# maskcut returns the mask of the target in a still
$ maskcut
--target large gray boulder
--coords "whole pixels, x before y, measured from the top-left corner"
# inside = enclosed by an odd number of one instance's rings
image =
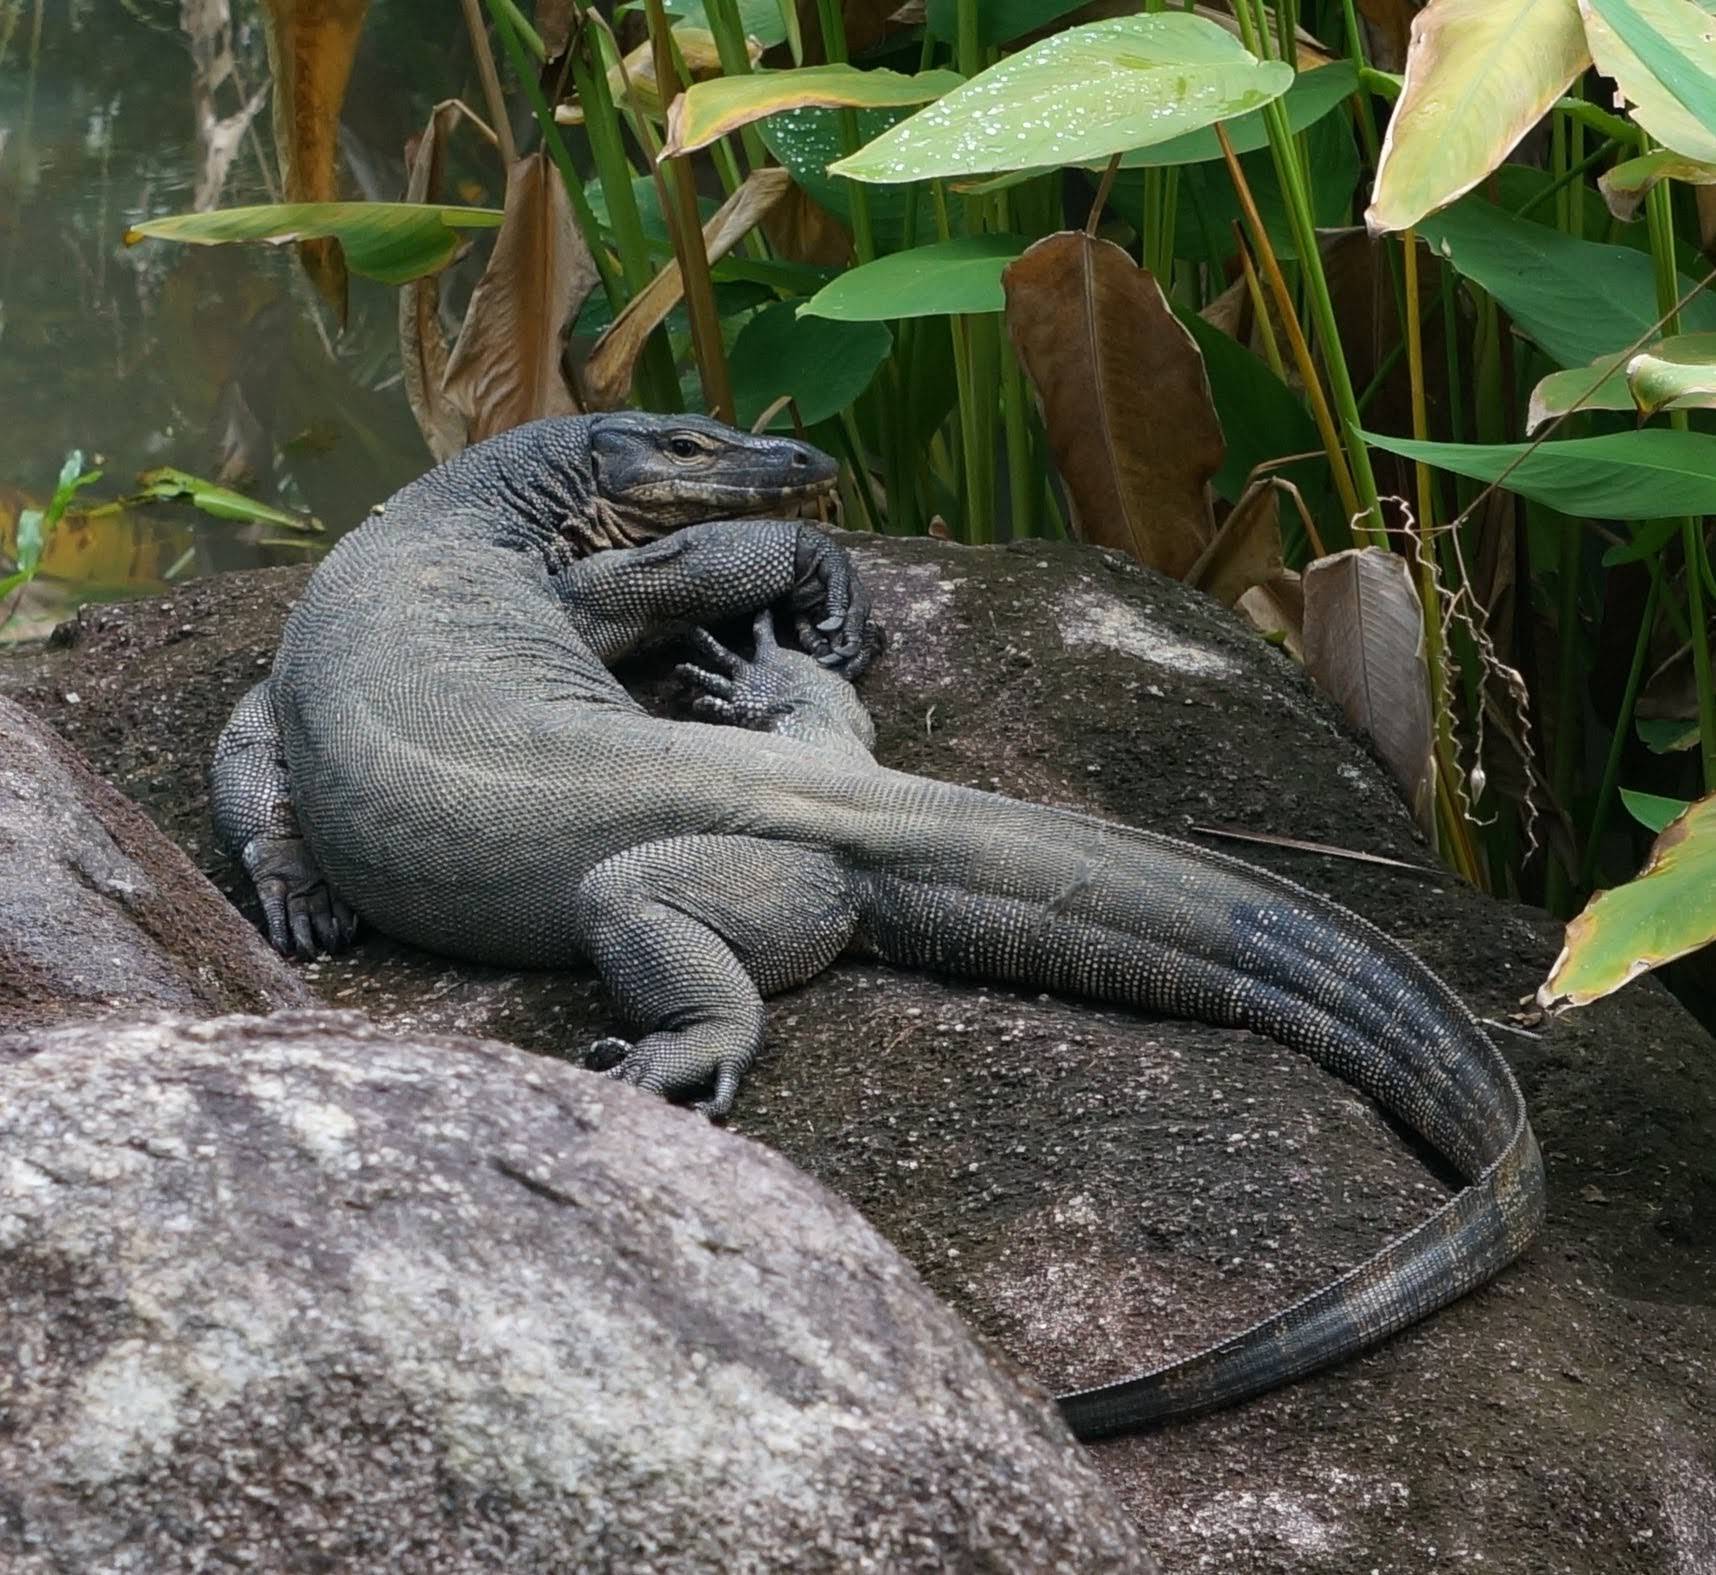
[[[21,707],[0,697],[0,1029],[134,1013],[144,1007],[207,1014],[310,1004],[306,988],[149,818],[94,773],[44,725]]]
[[[1343,1575],[1416,1575],[1443,1567],[1574,1575],[1679,1575],[1716,1567],[1716,1063],[1708,1036],[1657,985],[1643,980],[1612,1000],[1527,1035],[1497,1030],[1521,1078],[1548,1161],[1551,1213],[1540,1246],[1495,1284],[1364,1359],[1236,1410],[1091,1452],[1169,1567]],[[1266,1041],[1231,1032],[845,964],[775,1006],[767,1048],[741,1096],[736,1123],[854,1202],[966,1320],[1050,1389],[1100,1382],[1193,1348],[1308,1290],[1430,1212],[1447,1182],[1347,1087]],[[1538,912],[1474,895],[1433,865],[1387,776],[1292,664],[1207,600],[1107,555],[1071,546],[966,549],[939,542],[854,538],[894,645],[864,687],[886,763],[1194,837],[1210,825],[1300,837],[1419,863],[1422,874],[1220,841],[1356,908],[1413,947],[1484,1015],[1505,1025],[1554,959],[1559,931]],[[91,612],[77,645],[1,669],[231,889],[233,876],[209,856],[202,768],[230,705],[270,655],[300,573],[277,571],[188,585],[169,602]],[[483,1033],[553,1055],[573,1054],[610,1025],[600,989],[586,972],[523,975],[463,967],[370,937],[356,955],[305,971],[324,998],[414,1031]],[[671,693],[648,668],[634,676],[655,704]]]
[[[238,1568],[284,1571],[547,1572],[1149,1571],[1136,1533],[1044,1397],[1022,1393],[857,1213],[764,1147],[603,1079],[492,1042],[387,1036],[351,1014],[290,1014],[24,1032],[0,1041],[0,1566],[19,1575]]]

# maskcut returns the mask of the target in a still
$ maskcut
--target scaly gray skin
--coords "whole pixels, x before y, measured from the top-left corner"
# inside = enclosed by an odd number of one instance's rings
[[[297,892],[285,928],[337,943],[347,928],[341,904],[316,892],[312,857],[351,910],[403,940],[475,961],[540,967],[593,959],[634,1039],[601,1041],[592,1055],[625,1082],[668,1095],[713,1089],[700,1108],[724,1114],[763,1038],[763,997],[807,980],[849,947],[903,965],[1075,994],[1252,1029],[1307,1052],[1417,1130],[1469,1183],[1425,1223],[1302,1302],[1189,1359],[1060,1401],[1075,1434],[1093,1438],[1232,1403],[1369,1347],[1485,1281],[1526,1247],[1543,1216],[1542,1164],[1512,1072],[1459,1000],[1406,951],[1367,923],[1278,877],[1173,839],[887,770],[869,756],[869,721],[844,678],[871,654],[865,601],[838,548],[806,524],[779,520],[686,524],[693,515],[769,503],[797,472],[825,485],[833,466],[815,453],[685,418],[626,416],[538,422],[470,450],[402,492],[328,555],[290,618],[263,700],[247,699],[220,749],[213,780],[217,819],[236,848],[287,841],[281,807],[293,798],[309,844],[284,876],[247,850],[247,864]],[[705,640],[700,710],[731,726],[650,718],[607,671],[614,660],[664,628],[759,613],[786,600],[815,659],[777,648],[759,619],[757,655],[747,663]]]

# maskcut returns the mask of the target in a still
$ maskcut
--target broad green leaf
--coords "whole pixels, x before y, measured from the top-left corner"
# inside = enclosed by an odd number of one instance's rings
[[[780,302],[757,313],[741,330],[728,355],[739,425],[749,428],[768,407],[785,394],[796,400],[799,418],[808,426],[833,416],[860,396],[892,349],[892,335],[884,324],[798,317],[794,302]],[[791,411],[782,410],[771,425],[791,429]]]
[[[400,285],[444,267],[462,242],[464,230],[497,228],[504,217],[500,209],[399,203],[333,202],[265,205],[179,215],[145,221],[125,231],[127,245],[149,236],[207,246],[259,240],[276,244],[331,236],[339,239],[351,270],[388,284]]]
[[[1660,833],[1691,805],[1687,801],[1621,788],[1620,796],[1629,812],[1639,823],[1654,833]]]
[[[1716,937],[1716,795],[1698,801],[1659,834],[1643,871],[1632,881],[1597,895],[1567,927],[1563,949],[1536,998],[1544,1010],[1583,1005],[1608,995],[1641,974],[1702,947]]]
[[[1624,563],[1644,561],[1658,554],[1681,534],[1681,521],[1657,519],[1629,523],[1629,540],[1612,544],[1604,551],[1601,561],[1605,568]]]
[[[889,255],[840,275],[799,308],[801,314],[852,321],[877,321],[942,314],[999,312],[1005,307],[1001,271],[1032,243],[1025,236],[981,235],[962,237]]]
[[[842,155],[841,113],[822,109],[802,109],[771,116],[757,128],[770,153],[791,172],[794,182],[819,204],[850,224],[852,183],[827,174],[828,166]],[[903,187],[879,187],[867,192],[868,209],[879,249],[890,252],[935,237],[934,208],[926,195],[916,204],[915,234],[905,234],[909,192]],[[909,108],[855,111],[860,142],[873,139],[911,114]]]
[[[737,0],[740,22],[744,33],[767,49],[786,41],[788,33],[780,0]],[[704,0],[664,0],[664,11],[697,28],[711,31]],[[641,5],[618,7],[615,10],[642,9]]]
[[[1357,90],[1357,74],[1349,62],[1339,61],[1300,73],[1286,92],[1283,105],[1293,132],[1300,132],[1321,121]],[[1224,157],[1214,128],[1207,126],[1123,155],[1122,170],[1217,161]],[[1268,135],[1262,110],[1256,110],[1222,124],[1235,153],[1242,154],[1267,147]],[[1322,168],[1314,164],[1321,181]]]
[[[122,501],[129,503],[156,501],[183,501],[217,519],[274,525],[302,533],[321,533],[324,528],[320,521],[310,516],[292,513],[255,501],[233,490],[171,467],[161,467],[144,472],[138,477],[140,491]]]
[[[1635,219],[1648,191],[1663,179],[1671,179],[1694,185],[1716,185],[1716,165],[1688,158],[1666,147],[1613,166],[1599,178],[1599,188],[1612,216],[1624,224]]]
[[[1716,333],[1679,335],[1633,357],[1626,366],[1626,379],[1638,409],[1646,416],[1668,408],[1716,408]]]
[[[1507,472],[1503,487],[1573,517],[1629,520],[1716,513],[1716,435],[1654,428],[1616,434],[1543,444],[1528,452],[1528,444],[1472,445],[1432,442],[1363,434],[1369,444],[1479,481],[1492,482]]]
[[[1636,718],[1635,729],[1640,739],[1651,752],[1658,755],[1686,752],[1696,748],[1700,742],[1700,727],[1698,721],[1676,718]]]
[[[1282,61],[1260,62],[1216,24],[1180,12],[1119,18],[1075,27],[1008,57],[831,168],[831,172],[880,184],[1087,162],[1157,142],[1260,107],[1284,93],[1293,80],[1293,69]]]
[[[1424,222],[1420,233],[1463,275],[1493,294],[1519,327],[1562,367],[1584,367],[1641,339],[1659,319],[1654,271],[1650,256],[1636,250],[1575,239],[1552,228],[1510,215],[1474,196]],[[1689,331],[1716,331],[1716,296],[1703,291],[1682,308],[1682,326]],[[1684,294],[1694,282],[1681,276],[1678,288]]]
[[[959,73],[938,69],[910,76],[883,69],[862,69],[839,64],[716,78],[690,85],[674,102],[668,114],[668,135],[661,157],[674,156],[699,149],[743,126],[789,110],[809,108],[876,109],[925,104],[965,84]]]
[[[1687,157],[1716,163],[1716,16],[1690,0],[1580,0],[1593,53],[1603,74],[1614,78],[1634,108],[1634,117],[1660,141]]]
[[[1364,217],[1373,235],[1405,229],[1473,188],[1496,168],[1590,61],[1576,0],[1434,0],[1414,19],[1403,93],[1390,118],[1381,153],[1373,199]]]

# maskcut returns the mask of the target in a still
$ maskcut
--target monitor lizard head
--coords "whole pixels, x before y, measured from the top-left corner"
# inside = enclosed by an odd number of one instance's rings
[[[663,536],[686,524],[737,516],[790,514],[834,490],[838,467],[830,457],[809,444],[782,436],[748,433],[704,417],[626,411],[593,417],[587,435],[597,511],[613,545],[634,545]]]

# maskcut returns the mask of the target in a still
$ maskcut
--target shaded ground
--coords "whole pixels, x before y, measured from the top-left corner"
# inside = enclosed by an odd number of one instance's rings
[[[1539,1248],[1500,1281],[1372,1356],[1233,1413],[1100,1447],[1095,1455],[1169,1568],[1394,1573],[1464,1567],[1527,1572],[1692,1572],[1716,1567],[1716,1065],[1708,1035],[1649,983],[1529,1038],[1503,1032],[1549,1163],[1551,1219]],[[1302,1060],[1252,1036],[845,965],[777,1004],[767,1051],[742,1094],[736,1122],[850,1198],[1002,1354],[1053,1388],[1100,1382],[1184,1351],[1310,1289],[1430,1211],[1442,1190],[1435,1174],[1361,1099]],[[1071,546],[986,549],[865,538],[860,548],[895,645],[865,688],[887,764],[1185,834],[1210,823],[1281,833],[1429,864],[1386,777],[1291,666],[1204,600],[1123,564]],[[230,890],[232,873],[211,860],[202,768],[232,702],[264,670],[298,574],[275,570],[189,586],[168,602],[88,613],[78,645],[0,666],[0,683],[37,705]],[[1553,960],[1558,932],[1539,913],[1474,896],[1451,880],[1247,845],[1238,850],[1352,906],[1410,944],[1486,1017],[1505,1020]],[[321,995],[404,1027],[484,1033],[553,1053],[576,1053],[606,1023],[600,989],[589,975],[516,976],[454,965],[372,939],[353,957],[307,971]]]

